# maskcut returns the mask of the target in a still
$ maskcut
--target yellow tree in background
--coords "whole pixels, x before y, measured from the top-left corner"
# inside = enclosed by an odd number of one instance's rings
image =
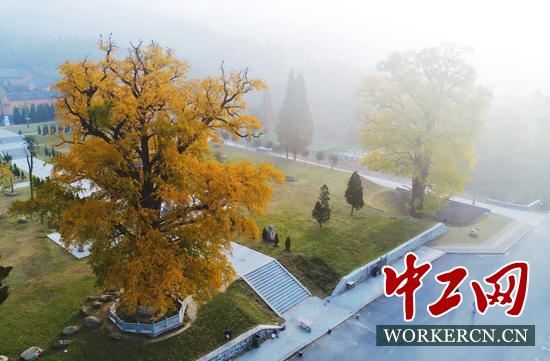
[[[254,133],[260,126],[259,120],[248,114],[244,97],[249,91],[265,89],[264,83],[249,78],[246,71],[226,73],[222,70],[221,76],[198,79],[187,78],[189,66],[179,61],[172,51],[153,43],[148,46],[131,44],[125,57],[116,57],[117,47],[111,40],[100,40],[103,55],[98,62],[87,60],[64,64],[60,67],[61,79],[55,86],[61,95],[56,104],[58,118],[73,129],[70,138],[64,135],[64,140],[72,144],[69,152],[53,160],[55,181],[81,195],[68,203],[60,216],[59,230],[66,243],[93,243],[90,262],[101,286],[123,288],[123,305],[130,313],[138,306],[152,307],[159,315],[174,306],[174,299],[188,295],[207,296],[230,278],[233,271],[225,255],[235,234],[256,238],[258,231],[251,215],[263,212],[271,197],[271,181],[282,181],[282,175],[268,164],[256,166],[248,162],[223,164],[209,156],[208,140],[220,141],[219,132],[224,131],[243,137]],[[75,187],[77,181],[90,182],[92,192],[83,197],[87,187]]]
[[[362,135],[364,146],[370,151],[364,162],[372,169],[409,177],[412,181],[412,194],[410,202],[410,214],[414,217],[421,217],[429,204],[425,204],[426,189],[435,195],[432,200],[446,199],[455,193],[462,191],[476,158],[472,142],[482,127],[482,115],[490,100],[490,93],[476,84],[476,71],[464,59],[464,50],[452,44],[444,44],[440,46],[422,50],[393,54],[377,65],[378,73],[365,80],[358,93],[363,97],[362,119],[363,125]]]
[[[8,163],[4,163],[0,162],[0,188],[2,188],[8,184],[10,183],[10,181],[13,176]]]

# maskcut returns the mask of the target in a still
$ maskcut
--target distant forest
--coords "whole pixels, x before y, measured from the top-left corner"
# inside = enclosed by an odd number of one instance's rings
[[[22,108],[16,107],[14,109],[13,120],[14,124],[26,124],[28,116],[30,123],[36,123],[41,122],[50,121],[54,120],[55,116],[55,109],[53,104],[40,104],[36,106],[33,103],[30,107],[26,107]]]

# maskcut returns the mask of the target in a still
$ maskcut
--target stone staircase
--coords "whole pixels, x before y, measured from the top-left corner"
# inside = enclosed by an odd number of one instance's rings
[[[277,261],[274,260],[242,276],[243,278],[266,303],[280,316],[286,311],[292,307],[312,295],[292,274]]]

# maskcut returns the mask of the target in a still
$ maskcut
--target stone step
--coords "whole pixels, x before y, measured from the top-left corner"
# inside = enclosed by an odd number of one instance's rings
[[[278,261],[274,260],[247,274],[243,278],[266,303],[280,316],[284,312],[311,295],[309,291],[296,279],[292,275],[288,270],[281,265]]]

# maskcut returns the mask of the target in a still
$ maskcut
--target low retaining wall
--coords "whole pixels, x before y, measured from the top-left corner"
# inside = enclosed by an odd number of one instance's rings
[[[282,331],[284,327],[275,325],[260,325],[242,334],[215,350],[197,360],[198,361],[226,361],[234,358],[245,352],[253,347],[254,339],[257,334],[260,337],[262,341],[270,338],[274,330]]]
[[[116,312],[116,303],[112,304],[109,309],[108,314],[109,319],[123,332],[147,335],[151,337],[155,337],[161,334],[179,327],[183,325],[185,312],[187,304],[183,302],[180,302],[181,306],[177,314],[156,323],[139,323],[141,322],[134,323],[126,322],[119,317]]]
[[[520,204],[509,202],[501,201],[494,199],[493,199],[488,198],[484,200],[488,203],[508,208],[527,211],[536,211],[542,205],[542,201],[539,199],[534,201],[529,204]]]
[[[392,250],[380,258],[386,258],[386,263],[391,264],[392,263],[409,252],[419,248],[443,234],[447,232],[447,227],[442,223],[438,223],[429,229],[418,235]],[[362,282],[369,278],[371,273],[371,268],[377,266],[380,259],[376,259],[344,276],[339,282],[330,296],[336,296],[348,291],[347,284],[349,282],[353,282],[357,284]]]

